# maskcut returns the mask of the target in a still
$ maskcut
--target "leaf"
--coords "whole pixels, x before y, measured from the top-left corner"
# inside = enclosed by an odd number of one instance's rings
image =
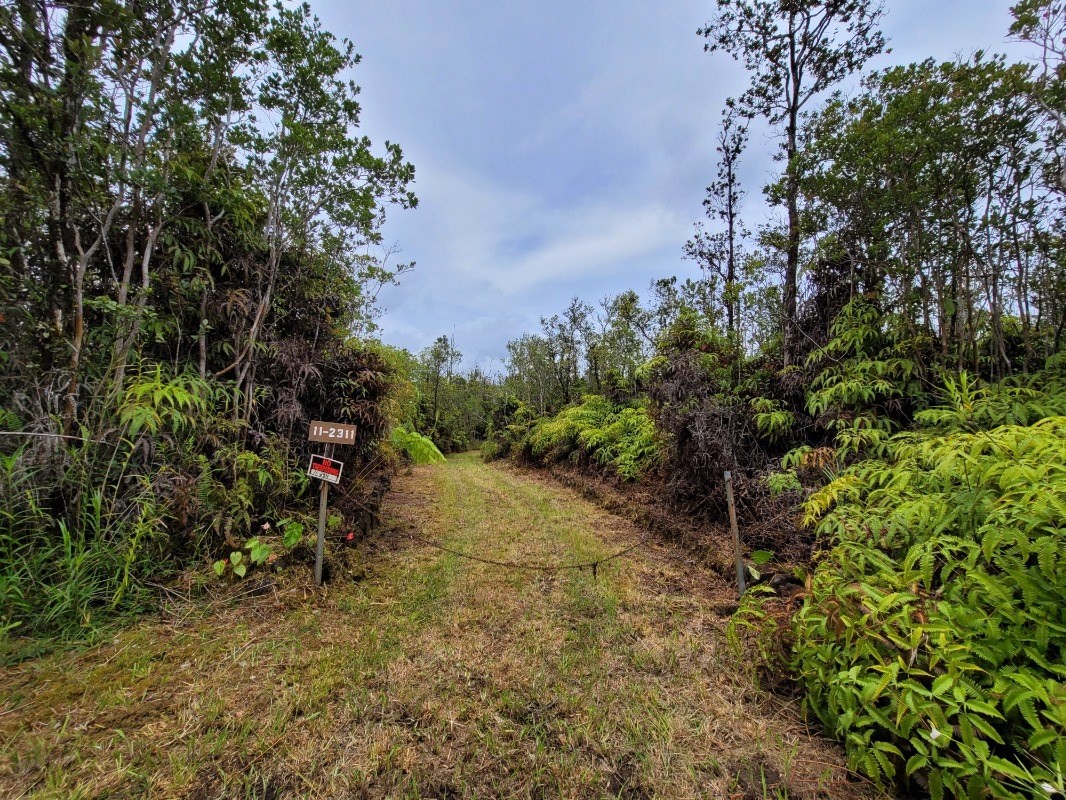
[[[224,574],[226,567],[226,560],[217,560],[213,565],[214,572],[220,577]]]
[[[760,566],[770,561],[774,557],[774,553],[772,551],[762,550],[756,550],[751,552],[749,558],[755,564]]]
[[[232,551],[229,558],[231,563],[236,567],[242,563],[243,558],[243,554],[239,551]]]
[[[243,579],[247,572],[247,566],[243,564],[238,564],[233,568],[234,574]]]
[[[271,548],[264,544],[257,544],[257,546],[251,549],[249,556],[253,564],[260,565],[267,561],[271,553]]]
[[[287,548],[295,547],[302,539],[304,531],[304,526],[299,523],[290,523],[285,526],[283,537],[283,545]]]

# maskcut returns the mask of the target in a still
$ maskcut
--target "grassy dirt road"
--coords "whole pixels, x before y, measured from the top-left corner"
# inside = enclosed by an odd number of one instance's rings
[[[839,749],[808,730],[792,703],[757,692],[745,667],[727,645],[721,607],[728,588],[666,546],[648,545],[592,570],[541,572],[501,568],[427,546],[426,540],[499,561],[561,564],[595,560],[640,540],[642,532],[545,479],[463,455],[399,478],[387,503],[387,530],[363,556],[367,573],[358,581],[338,577],[321,592],[307,587],[309,577],[298,570],[261,595],[190,603],[164,620],[145,621],[86,651],[54,654],[0,672],[0,797],[518,798],[840,798],[877,796],[869,787],[848,780]]]

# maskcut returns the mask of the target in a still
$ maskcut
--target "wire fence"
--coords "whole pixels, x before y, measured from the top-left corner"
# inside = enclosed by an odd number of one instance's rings
[[[453,548],[436,541],[421,536],[408,530],[406,536],[425,545],[467,560],[508,569],[552,573],[566,571],[578,571],[590,568],[595,579],[598,575],[599,566],[623,557],[653,540],[653,535],[646,536],[636,542],[610,554],[593,560],[571,563],[555,564],[515,561],[506,561],[489,558]]]

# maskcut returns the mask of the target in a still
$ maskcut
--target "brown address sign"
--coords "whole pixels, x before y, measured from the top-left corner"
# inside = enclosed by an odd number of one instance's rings
[[[319,421],[311,421],[308,440],[315,442],[329,442],[341,444],[352,444],[356,443],[357,426],[348,424]]]

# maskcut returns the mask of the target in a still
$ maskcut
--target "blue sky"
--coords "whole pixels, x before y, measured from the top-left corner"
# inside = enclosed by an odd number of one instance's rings
[[[332,33],[352,40],[363,59],[353,77],[362,86],[363,132],[376,142],[397,141],[417,169],[418,210],[391,213],[385,227],[386,242],[400,248],[397,260],[418,262],[398,287],[383,290],[382,339],[417,352],[441,334],[453,335],[466,363],[499,370],[508,340],[538,328],[540,316],[559,312],[573,295],[592,302],[630,287],[642,292],[655,277],[696,275],[695,265],[682,259],[682,247],[701,215],[704,190],[715,170],[714,136],[724,99],[743,91],[746,76],[725,54],[705,54],[695,31],[713,15],[713,1],[562,0],[389,0],[313,0],[312,7]],[[884,24],[893,52],[871,63],[876,68],[933,57],[947,59],[979,49],[1025,53],[1005,40],[1010,21],[1007,0],[889,0]],[[743,167],[749,218],[764,218],[760,189],[774,174],[770,133],[754,130]]]

